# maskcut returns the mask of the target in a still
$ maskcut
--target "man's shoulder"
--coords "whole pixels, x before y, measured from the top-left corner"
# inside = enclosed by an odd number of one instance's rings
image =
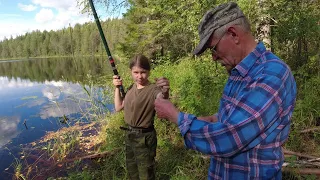
[[[273,75],[278,77],[281,78],[286,74],[289,73],[291,73],[291,71],[289,67],[285,62],[278,58],[273,58],[275,59],[271,59],[267,60],[264,66],[264,73],[268,75]]]
[[[288,65],[282,60],[274,54],[270,52],[266,52],[262,58],[259,64],[259,74],[263,76],[274,76],[280,78],[278,79],[282,79],[284,75],[285,75],[292,72],[291,71]]]

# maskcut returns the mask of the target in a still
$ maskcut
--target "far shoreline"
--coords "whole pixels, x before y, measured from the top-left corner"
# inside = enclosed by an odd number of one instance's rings
[[[12,61],[29,60],[36,59],[53,58],[67,58],[71,57],[69,58],[80,57],[88,57],[92,56],[97,57],[107,57],[107,55],[73,55],[75,56],[69,55],[65,55],[61,56],[45,56],[29,57],[22,57],[6,58],[0,58],[0,63],[1,61],[5,61],[9,62]]]

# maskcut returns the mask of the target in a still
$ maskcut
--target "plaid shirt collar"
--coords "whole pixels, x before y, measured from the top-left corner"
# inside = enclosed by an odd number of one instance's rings
[[[245,77],[249,71],[262,54],[266,52],[266,49],[263,43],[261,42],[259,42],[254,50],[241,61],[233,70],[233,71],[237,71],[242,77]]]

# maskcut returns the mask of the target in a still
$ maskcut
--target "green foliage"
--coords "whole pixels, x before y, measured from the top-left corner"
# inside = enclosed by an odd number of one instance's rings
[[[320,109],[319,103],[320,105],[320,99],[314,97],[320,97],[320,76],[313,76],[308,78],[302,74],[307,74],[303,71],[296,74],[296,78],[298,86],[299,91],[298,92],[298,96],[294,113],[294,119],[293,123],[294,127],[299,129],[301,130],[310,127],[319,125]]]
[[[161,54],[161,56],[167,56],[169,52],[170,54],[171,63],[182,57],[190,53],[198,41],[197,28],[198,23],[206,9],[216,3],[212,0],[199,2],[187,0],[188,1],[166,0],[159,0],[157,1],[129,1],[131,8],[125,13],[124,18],[127,19],[127,36],[125,36],[125,42],[122,46],[122,48],[126,53],[128,55],[136,53],[143,53],[156,60],[156,54]]]
[[[306,64],[298,69],[294,74],[297,83],[298,93],[295,108],[293,115],[291,129],[288,142],[285,144],[287,148],[300,152],[306,152],[313,153],[317,156],[320,152],[320,147],[318,146],[320,138],[318,132],[310,133],[301,133],[302,130],[319,126],[320,120],[320,98],[320,77],[319,75],[320,71],[320,67],[316,65],[318,62],[311,58],[311,60]]]
[[[94,178],[94,177],[91,173],[87,171],[83,171],[82,173],[71,173],[68,178],[70,180],[76,180],[80,179],[85,180],[90,180]],[[55,178],[50,178],[47,180],[52,180]]]
[[[320,28],[319,24],[320,14],[319,8],[320,4],[315,2],[307,1],[274,1],[271,4],[274,6],[270,9],[270,13],[275,22],[274,28],[272,30],[273,48],[276,54],[283,58],[290,66],[293,70],[297,70],[297,69],[305,64],[308,64],[311,56],[319,55],[320,43],[319,45]]]
[[[119,128],[120,126],[124,126],[125,125],[124,122],[123,112],[119,112],[107,117],[107,124],[105,128],[102,132],[103,132],[102,136],[106,139],[106,143],[105,144],[101,149],[103,151],[108,151],[119,148],[122,149],[123,149],[124,145],[124,131]]]
[[[157,153],[156,162],[157,160],[156,171],[157,179],[171,179],[177,175],[182,174],[187,174],[194,178],[197,177],[202,177],[199,179],[204,179],[206,176],[208,162],[201,161],[202,159],[199,154],[193,151],[189,151],[184,148],[183,141],[178,128],[173,124],[167,121],[156,118],[155,123],[155,127],[157,131],[158,143]],[[200,160],[199,167],[203,167],[196,170],[195,174],[190,174],[190,170],[188,167],[192,161],[197,161]]]
[[[197,115],[211,115],[217,112],[220,98],[222,94],[223,87],[227,77],[225,70],[219,65],[213,63],[208,56],[201,59],[188,58],[180,59],[180,63],[174,65],[170,64],[157,66],[152,73],[152,77],[166,77],[170,80],[170,84],[172,99],[182,111],[185,111],[189,113],[193,113]]]
[[[56,31],[45,31],[41,32],[38,30],[14,38],[6,39],[0,42],[0,59],[17,58],[41,57],[56,56],[64,56],[97,55],[106,55],[98,30],[95,23],[90,22],[82,25],[77,24],[73,27],[64,28]],[[114,53],[116,48],[123,39],[123,34],[126,28],[125,27],[122,19],[108,19],[105,21],[100,21],[110,50]]]

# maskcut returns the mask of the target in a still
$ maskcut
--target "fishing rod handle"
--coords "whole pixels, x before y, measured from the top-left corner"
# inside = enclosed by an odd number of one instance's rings
[[[118,77],[119,80],[120,78],[120,76],[117,70],[115,65],[114,60],[111,55],[110,57],[109,55],[109,61],[111,65],[114,75],[117,75]],[[125,93],[124,89],[122,85],[120,85],[119,88],[120,90],[120,94],[123,99],[125,97]]]
[[[121,98],[123,99],[125,97],[125,93],[126,94],[122,85],[119,86],[120,94]],[[120,77],[118,74],[118,79],[120,79]]]

